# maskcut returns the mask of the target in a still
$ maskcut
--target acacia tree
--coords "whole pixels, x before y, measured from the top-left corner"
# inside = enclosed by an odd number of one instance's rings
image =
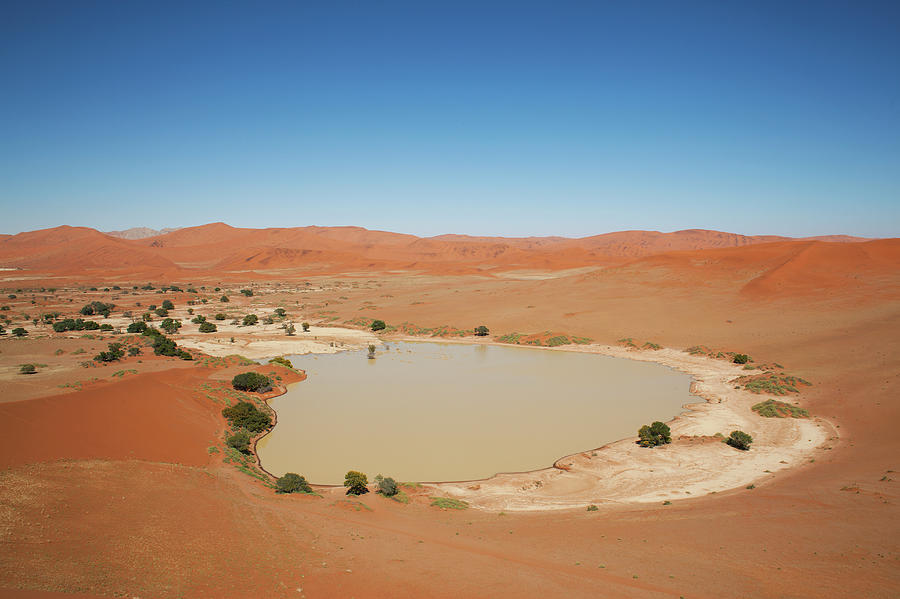
[[[286,473],[285,475],[276,480],[276,493],[293,493],[297,492],[308,493],[312,493],[312,489],[304,477],[294,473]]]
[[[360,495],[368,493],[367,486],[368,482],[366,474],[358,471],[351,471],[346,472],[344,486],[348,488],[346,495]]]
[[[489,328],[483,325],[479,325],[481,326],[476,327],[474,332],[476,336],[487,336],[489,333]]]
[[[671,432],[669,427],[661,421],[656,421],[649,425],[644,425],[639,430],[639,444],[644,447],[651,447],[671,443]]]

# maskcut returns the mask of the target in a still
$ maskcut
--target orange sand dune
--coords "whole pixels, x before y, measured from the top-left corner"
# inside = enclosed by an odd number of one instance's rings
[[[807,241],[771,236],[747,236],[708,230],[690,230],[667,233],[651,231],[625,231],[575,239],[556,237],[504,238],[445,235],[427,238],[355,227],[302,227],[255,229],[235,228],[221,222],[182,229],[154,237],[131,240],[118,238],[83,227],[62,227],[26,233],[0,239],[0,263],[39,272],[73,276],[94,268],[168,278],[227,275],[254,276],[253,271],[300,269],[307,273],[335,273],[362,269],[383,271],[413,269],[442,274],[518,269],[560,270],[573,268],[607,266],[668,252],[732,248],[776,242],[803,243]],[[830,236],[829,241],[859,241],[858,237]]]

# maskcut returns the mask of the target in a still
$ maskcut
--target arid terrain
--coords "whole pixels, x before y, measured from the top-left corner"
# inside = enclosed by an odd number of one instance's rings
[[[900,418],[900,239],[750,237],[713,231],[623,232],[584,238],[478,238],[452,235],[427,238],[348,227],[240,229],[219,223],[130,239],[70,226],[0,237],[0,322],[0,572],[0,596],[7,597],[376,597],[896,597],[900,591],[900,445],[895,430]],[[285,354],[326,353],[406,338],[541,346],[533,351],[584,351],[655,361],[693,374],[698,402],[672,423],[673,443],[656,449],[639,448],[632,438],[564,457],[543,470],[459,484],[405,485],[406,504],[373,493],[347,498],[343,488],[316,487],[316,495],[278,495],[253,457],[237,459],[226,450],[223,407],[236,398],[230,377],[253,368],[279,381],[270,398],[305,376],[284,366],[249,362]],[[167,299],[182,327],[170,336],[192,359],[156,356],[143,336],[125,331],[147,311],[156,327],[164,319],[155,311]],[[808,411],[809,418],[762,418],[749,408],[771,398]],[[716,437],[740,428],[755,437],[750,452],[736,451]],[[53,331],[53,323],[66,318],[95,320],[109,330]],[[105,365],[91,359],[111,343],[139,349]],[[109,317],[79,313],[90,302],[114,303]],[[465,500],[468,510],[432,507],[433,496]],[[202,334],[192,319],[202,314],[218,330]],[[385,431],[385,443],[404,444],[404,430]],[[746,367],[732,363],[735,352],[752,356]],[[388,326],[377,334],[368,330],[374,318]],[[19,374],[22,364],[35,364],[36,374]],[[488,337],[474,337],[478,325],[489,327]],[[246,315],[257,315],[258,324],[243,325]]]

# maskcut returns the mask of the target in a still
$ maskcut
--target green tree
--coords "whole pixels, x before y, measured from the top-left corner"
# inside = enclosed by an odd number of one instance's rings
[[[224,313],[216,313],[214,317],[215,320],[224,321],[226,318],[226,314]]]
[[[140,321],[138,322],[134,322],[130,324],[127,328],[127,333],[142,333],[146,331],[148,327],[144,321]]]
[[[750,449],[750,445],[753,441],[752,436],[740,430],[736,430],[731,432],[730,436],[726,440],[727,444],[740,450],[746,451]]]
[[[384,477],[379,473],[375,478],[375,482],[377,486],[377,492],[388,497],[393,497],[398,493],[399,487],[396,481],[390,477]]]
[[[252,402],[239,402],[233,406],[227,407],[222,410],[222,414],[229,422],[230,426],[234,429],[245,429],[253,433],[258,433],[268,429],[271,425],[271,419],[269,415],[261,411]]]
[[[308,493],[312,493],[312,489],[304,477],[294,473],[287,473],[276,480],[276,492],[281,493],[293,493],[297,492]]]
[[[383,330],[386,328],[386,323],[382,320],[374,320],[371,325],[371,327],[370,327],[373,332]]]
[[[217,326],[213,323],[203,321],[199,326],[199,332],[204,333],[211,333],[217,331]]]
[[[243,319],[243,326],[252,326],[258,323],[258,317],[254,314],[247,314]]]
[[[650,425],[645,425],[640,428],[638,432],[639,436],[639,444],[644,447],[651,447],[671,443],[671,432],[669,427],[665,424],[659,421],[655,421]]]
[[[173,302],[167,299],[162,302],[161,307],[164,309],[169,310],[173,310],[174,306]]]
[[[310,327],[310,324],[307,322],[303,322],[301,326],[302,326],[303,332],[308,332]]]
[[[251,289],[242,289],[241,292],[244,296],[249,297],[253,296],[254,294],[253,290]]]
[[[275,311],[276,316],[280,317],[282,318],[286,316],[286,310],[283,308],[276,308]]]
[[[20,374],[33,374],[37,372],[36,366],[33,364],[22,364],[19,370]]]
[[[181,328],[182,324],[180,320],[174,320],[170,318],[166,318],[160,323],[160,327],[169,334],[174,334]]]
[[[249,453],[249,444],[251,439],[251,435],[247,430],[241,429],[226,438],[226,443],[231,447],[243,453]]]
[[[360,495],[368,493],[367,486],[368,482],[366,474],[358,471],[351,471],[346,472],[344,486],[348,488],[346,495]]]
[[[290,360],[283,356],[279,356],[269,360],[269,363],[279,364],[288,368],[294,369]]]
[[[223,294],[220,298],[220,302],[225,303],[229,302],[230,301],[228,297],[226,297],[228,296]]]
[[[22,327],[18,327],[11,330],[12,334],[17,337],[22,337],[27,335],[28,331]]]
[[[489,330],[487,326],[482,325],[475,328],[475,335],[478,336],[486,336],[489,334]]]
[[[264,375],[254,372],[247,372],[234,376],[232,380],[232,385],[235,390],[264,393],[272,389],[272,381]]]
[[[749,360],[749,356],[746,354],[735,354],[733,358],[733,363],[738,364],[747,364]]]

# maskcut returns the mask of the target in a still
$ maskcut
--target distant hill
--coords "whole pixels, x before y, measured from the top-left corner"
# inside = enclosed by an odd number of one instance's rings
[[[132,240],[140,239],[162,235],[179,230],[181,228],[166,228],[159,230],[157,230],[145,227],[136,227],[123,230],[105,232],[105,234],[118,238]]]
[[[583,280],[592,281],[614,273],[655,273],[675,285],[691,286],[710,277],[737,277],[749,298],[855,286],[857,272],[878,277],[897,270],[899,239],[875,241],[841,235],[800,239],[773,236],[748,236],[709,230],[689,230],[666,233],[654,231],[622,231],[581,238],[547,237],[514,238],[453,235],[424,237],[353,227],[292,227],[261,229],[237,228],[220,222],[200,226],[158,231],[143,227],[105,234],[90,228],[66,226],[0,237],[0,267],[28,270],[60,277],[109,276],[151,280],[195,280],[197,276],[227,279],[308,277],[319,274],[404,272],[425,274],[493,276],[519,270],[557,271],[588,268]]]

